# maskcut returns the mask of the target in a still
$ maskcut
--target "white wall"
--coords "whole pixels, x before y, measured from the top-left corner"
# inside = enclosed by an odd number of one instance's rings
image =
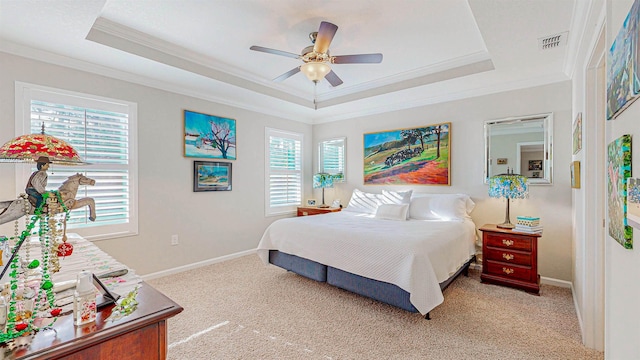
[[[311,182],[311,125],[270,116],[92,74],[11,55],[0,52],[0,144],[15,137],[14,124],[14,82],[19,81],[130,101],[138,103],[139,195],[139,235],[95,242],[99,247],[141,274],[146,274],[198,262],[255,248],[265,228],[276,218],[264,216],[264,128],[271,127],[303,133],[305,138],[304,157],[306,184]],[[233,190],[229,192],[192,192],[194,158],[183,157],[184,109],[233,118],[237,125],[238,158],[233,162]],[[16,198],[14,164],[0,164],[0,201]],[[170,237],[173,233],[179,235],[180,245],[170,246]],[[13,236],[13,227],[5,225],[0,232]],[[311,192],[309,185],[304,188]]]
[[[343,204],[347,204],[353,189],[357,188],[372,192],[379,192],[383,186],[363,185],[363,133],[415,127],[446,122],[451,122],[451,186],[412,186],[415,192],[468,193],[477,204],[472,216],[478,227],[486,223],[502,223],[506,205],[504,201],[487,197],[488,187],[483,182],[484,143],[483,134],[483,122],[487,120],[549,112],[554,112],[554,169],[552,185],[535,185],[530,187],[530,198],[526,200],[517,200],[512,203],[511,210],[512,221],[519,215],[539,215],[544,228],[544,234],[539,243],[539,271],[541,276],[570,281],[572,277],[571,224],[571,194],[569,168],[571,157],[571,82],[567,81],[551,85],[509,92],[353,119],[339,122],[314,125],[313,130],[314,146],[321,140],[342,136],[347,136],[347,182],[325,190],[326,201],[330,202],[335,198],[340,198]],[[317,170],[317,151],[314,147],[314,170]],[[408,186],[396,186],[397,190],[412,188]],[[321,194],[316,191],[316,199]]]
[[[640,229],[634,229],[634,245],[632,250],[624,249],[621,245],[608,235],[608,230],[605,234],[605,300],[607,308],[605,322],[605,357],[612,359],[640,359],[640,283],[640,235]],[[632,134],[632,176],[638,177],[640,169],[640,159],[638,143],[640,139],[640,102],[636,102],[615,119],[605,122],[606,145],[625,134]],[[607,36],[606,49],[609,49],[633,3],[633,0],[610,0],[607,15]]]

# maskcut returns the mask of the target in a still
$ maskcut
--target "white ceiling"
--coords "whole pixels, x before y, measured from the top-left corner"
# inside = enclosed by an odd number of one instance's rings
[[[0,0],[0,51],[29,57],[287,118],[314,123],[337,120],[566,80],[571,77],[577,44],[591,0],[585,0],[262,0]],[[310,43],[309,32],[317,31],[321,21],[331,22],[339,27],[330,47],[332,55],[383,53],[382,64],[332,64],[332,69],[345,83],[333,89],[325,80],[316,87],[301,72],[278,84],[270,80],[302,64],[301,60],[249,50],[250,46],[257,45],[297,54]],[[542,51],[538,45],[539,39],[564,32],[564,46]]]

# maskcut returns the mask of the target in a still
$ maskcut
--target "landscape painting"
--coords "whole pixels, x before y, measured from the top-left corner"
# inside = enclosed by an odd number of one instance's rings
[[[619,138],[608,145],[607,170],[607,189],[608,203],[609,235],[627,249],[632,249],[633,228],[627,224],[627,180],[631,175],[631,135],[624,135]]]
[[[198,161],[194,161],[194,192],[205,191],[230,191],[232,182],[231,163],[219,162]]]
[[[607,120],[613,119],[635,100],[640,89],[640,84],[638,80],[638,48],[637,44],[638,38],[637,34],[640,4],[640,0],[635,0],[622,26],[613,42],[608,54],[607,69],[607,104],[606,108]]]
[[[204,114],[187,110],[184,110],[184,138],[185,156],[189,157],[208,158],[215,158],[231,160],[236,160],[236,123],[234,119]]]
[[[364,185],[405,185],[409,184],[426,185],[450,185],[450,135],[451,123],[443,123],[416,128],[402,129],[364,134]]]

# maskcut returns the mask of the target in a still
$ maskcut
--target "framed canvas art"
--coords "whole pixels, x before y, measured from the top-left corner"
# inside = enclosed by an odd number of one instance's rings
[[[236,159],[236,123],[234,119],[227,118],[204,114],[187,110],[184,110],[184,149],[186,157],[191,157],[234,160]]]
[[[573,134],[573,154],[576,155],[581,150],[582,146],[582,113],[578,113],[578,114],[574,123]]]
[[[635,0],[623,23],[622,27],[619,31],[613,42],[608,54],[607,69],[607,97],[606,114],[607,120],[615,118],[636,99],[640,89],[638,85],[638,56],[637,52],[638,30],[638,14],[640,6],[640,0]]]
[[[450,147],[451,123],[442,123],[422,127],[384,131],[364,134],[363,142],[364,146],[364,185],[405,185],[409,184],[430,185],[450,185]]]
[[[627,215],[628,225],[640,230],[640,178],[627,178]]]
[[[632,249],[633,229],[627,225],[627,180],[631,175],[631,135],[623,135],[608,145],[607,154],[607,194],[609,226],[609,235],[627,249]]]
[[[194,181],[193,192],[210,191],[232,191],[232,163],[225,162],[194,161]]]
[[[573,161],[570,166],[571,183],[571,187],[574,188],[579,189],[580,187],[580,162],[578,161]]]

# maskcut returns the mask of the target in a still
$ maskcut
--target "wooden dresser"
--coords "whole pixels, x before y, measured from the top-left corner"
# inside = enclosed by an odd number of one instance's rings
[[[493,224],[486,224],[479,229],[483,232],[483,265],[481,277],[481,282],[503,285],[521,289],[534,294],[539,294],[540,284],[537,266],[537,242],[541,234],[525,233],[507,229],[502,229]]]
[[[337,212],[341,211],[341,208],[337,207],[329,207],[325,208],[313,207],[298,207],[297,210],[297,216],[306,216],[313,215],[324,214],[332,212]]]

